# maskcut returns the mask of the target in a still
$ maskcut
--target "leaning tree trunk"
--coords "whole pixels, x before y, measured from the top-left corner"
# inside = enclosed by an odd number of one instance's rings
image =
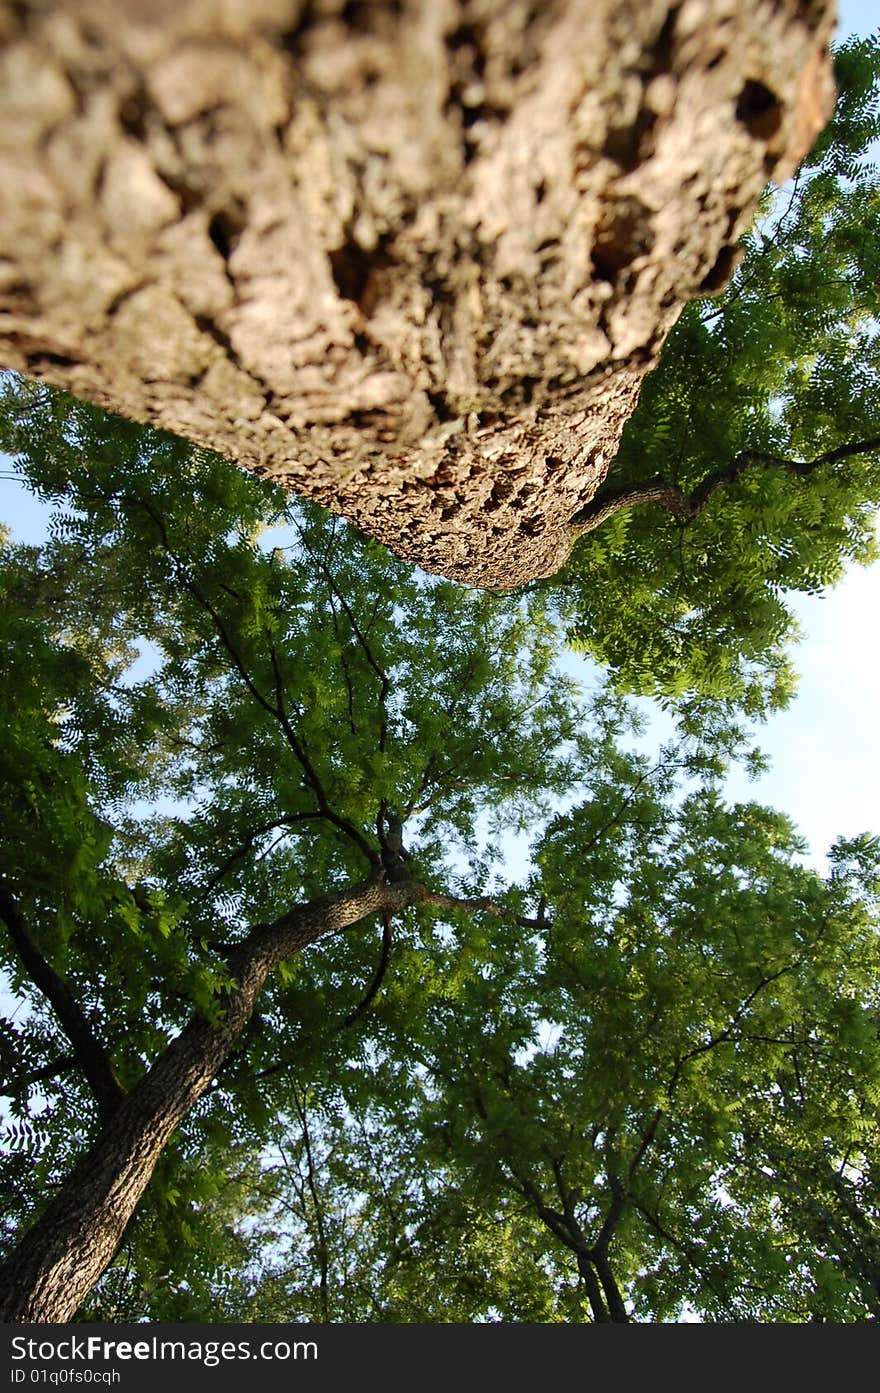
[[[572,526],[604,478],[643,379],[688,297],[723,288],[735,263],[735,247],[768,177],[787,177],[830,113],[832,89],[827,51],[833,0],[83,0],[0,0],[0,362],[132,418],[174,431],[345,515],[410,561],[476,585],[510,586],[557,569],[571,546]]]
[[[202,1095],[249,1021],[268,973],[280,963],[320,937],[359,922],[377,912],[394,912],[425,897],[426,891],[416,882],[390,885],[374,879],[297,909],[273,923],[254,930],[239,950],[234,966],[237,984],[214,1022],[196,1017],[166,1049],[143,1080],[125,1098],[39,1220],[0,1269],[0,1322],[63,1322],[70,1319],[108,1265],[166,1144],[183,1118]]]

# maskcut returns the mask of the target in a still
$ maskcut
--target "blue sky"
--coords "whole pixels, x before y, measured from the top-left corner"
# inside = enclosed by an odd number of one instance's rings
[[[880,15],[876,0],[838,0],[838,29],[840,35],[855,33],[866,35],[880,28]]]
[[[728,784],[731,798],[758,798],[789,813],[809,842],[813,858],[820,864],[829,845],[836,837],[866,831],[880,833],[880,737],[877,726],[877,693],[880,686],[880,645],[877,641],[877,617],[880,613],[880,567],[854,568],[834,590],[819,597],[798,596],[794,604],[805,635],[794,656],[801,676],[798,696],[789,708],[772,719],[761,733],[760,743],[773,761],[770,772],[754,783],[735,773]],[[17,540],[38,542],[45,534],[45,509],[8,478],[9,462],[0,454],[0,520],[9,523]],[[879,17],[877,0],[841,0],[839,34],[877,30]]]
[[[805,635],[794,656],[801,679],[796,702],[769,722],[760,742],[772,758],[772,770],[760,780],[750,784],[740,775],[730,781],[731,796],[757,798],[790,813],[809,842],[814,856],[819,859],[835,837],[869,831],[880,834],[880,737],[877,720],[877,695],[880,684],[880,646],[877,641],[880,610],[880,566],[854,567],[838,586],[821,596],[798,596],[793,604]],[[876,0],[842,0],[838,7],[840,36],[852,33],[866,35],[880,28],[880,8]]]

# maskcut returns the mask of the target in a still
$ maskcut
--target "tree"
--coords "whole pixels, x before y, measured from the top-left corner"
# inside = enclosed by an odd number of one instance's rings
[[[536,884],[546,904],[546,926],[518,951],[514,932],[493,971],[469,976],[454,1006],[457,1030],[438,1028],[448,1001],[418,1013],[429,1096],[416,1111],[427,1151],[444,1169],[466,1243],[469,1217],[532,1229],[530,1248],[555,1276],[557,1318],[606,1321],[678,1319],[687,1308],[713,1320],[862,1320],[878,1314],[876,1157],[878,1153],[877,934],[878,846],[868,840],[838,847],[826,879],[799,864],[800,843],[787,819],[753,804],[726,808],[711,790],[699,789],[672,807],[661,780],[634,762],[628,776],[551,823],[536,852]],[[631,801],[617,804],[629,783]]]
[[[43,549],[4,546],[4,702],[9,705],[0,833],[5,967],[31,1009],[24,1028],[6,1020],[2,1037],[12,1107],[2,1311],[6,1319],[217,1317],[276,1318],[286,1301],[317,1319],[672,1319],[685,1301],[711,1317],[861,1319],[876,1308],[876,846],[842,846],[826,879],[799,865],[799,843],[786,819],[751,805],[725,810],[711,785],[745,737],[723,708],[682,711],[681,736],[653,767],[622,744],[627,712],[610,692],[586,704],[553,665],[559,637],[541,596],[503,598],[419,577],[340,523],[329,524],[220,461],[24,384],[8,389],[7,426],[32,484],[58,504],[52,541]],[[494,853],[501,828],[539,829],[532,876],[517,886]],[[291,1222],[286,1252],[259,1251],[283,1204]],[[340,1270],[346,1274],[342,1307],[330,1300]],[[88,1296],[125,1235],[119,1262]],[[146,641],[153,647],[146,673],[134,661]],[[378,917],[382,941],[358,927]]]
[[[799,873],[790,829],[758,809],[724,813],[706,791],[677,807],[671,785],[651,785],[614,741],[624,708],[610,693],[589,710],[554,666],[560,616],[576,639],[614,661],[621,684],[721,697],[695,753],[707,706],[683,705],[689,773],[705,778],[744,739],[730,712],[781,696],[779,589],[832,576],[842,555],[865,553],[871,489],[861,462],[876,446],[858,393],[874,374],[873,341],[858,325],[875,301],[852,249],[877,210],[872,186],[836,214],[843,145],[831,136],[832,181],[817,175],[793,201],[799,232],[776,231],[762,297],[792,292],[791,311],[779,316],[785,351],[752,402],[743,385],[768,355],[746,282],[712,321],[695,313],[656,388],[658,440],[673,406],[695,421],[694,365],[733,364],[734,406],[689,478],[632,473],[578,519],[587,534],[602,512],[610,562],[602,592],[630,639],[594,621],[585,569],[560,589],[503,598],[435,583],[206,454],[20,382],[6,388],[4,439],[36,487],[63,507],[47,549],[4,548],[7,749],[3,751],[0,892],[7,969],[31,1003],[26,1029],[5,1021],[0,1042],[14,1104],[7,1235],[36,1220],[0,1278],[6,1318],[62,1318],[74,1313],[126,1234],[128,1260],[157,1315],[203,1310],[234,1251],[260,1267],[234,1220],[256,1178],[272,1214],[285,1196],[265,1170],[265,1145],[284,1146],[280,1170],[301,1176],[294,1243],[307,1234],[318,1279],[296,1278],[322,1319],[349,1204],[360,1207],[349,1310],[414,1319],[424,1262],[443,1295],[451,1233],[461,1238],[453,1307],[464,1318],[670,1317],[685,1297],[704,1312],[855,1319],[877,1308],[874,1095],[863,1102],[840,1081],[859,1071],[874,1086],[872,850],[866,842],[843,852],[828,882]],[[714,556],[718,580],[689,591],[645,543],[655,649],[643,654],[637,555],[620,544],[646,493],[690,523],[686,542]],[[622,1028],[645,1031],[644,975],[655,1007],[670,998],[661,1050],[626,1056],[632,1112],[606,1119],[618,1095],[571,1087],[587,1039],[607,1062]],[[501,827],[535,828],[554,800],[581,798],[550,823],[529,885],[495,884],[492,845]],[[588,852],[601,799],[646,818],[642,831],[616,814],[605,849],[618,874],[586,884],[569,869]],[[801,262],[814,274],[820,233],[836,276],[821,341],[805,323]],[[872,127],[875,48],[852,54],[849,153]],[[580,1001],[567,976],[587,917],[614,923],[589,966],[597,989]],[[234,1310],[268,1309],[291,1288],[283,1270],[225,1284]],[[719,885],[674,861],[688,844],[726,849],[733,882]],[[329,1152],[333,1189],[320,1175],[331,1097],[360,1125]],[[536,1052],[536,1030],[560,989],[573,995],[559,1041]],[[413,1129],[408,1178],[387,1167],[377,1196],[375,1156],[400,1144],[402,1126]],[[165,1280],[204,1222],[208,1236],[188,1291]],[[529,1114],[593,1143],[548,1156]],[[486,1047],[450,1073],[448,1043],[463,1023]],[[760,977],[766,923],[788,953],[780,977]],[[748,951],[716,940],[715,907],[749,929]],[[664,944],[697,895],[694,940],[664,956]],[[827,343],[846,390],[838,398],[813,361]],[[604,976],[626,986],[619,1012],[594,1007]],[[117,1272],[94,1294],[92,1312],[120,1309]],[[745,647],[726,597],[742,572]],[[798,444],[736,435],[752,418]],[[631,885],[641,938],[618,910],[621,885]],[[781,1245],[795,1242],[807,1255],[795,1272],[780,1261]],[[281,520],[295,531],[273,550],[260,535]],[[736,1087],[748,1100],[732,1122],[720,1099]],[[768,1025],[765,1039],[739,1035],[743,1013]],[[712,513],[727,485],[736,527]],[[356,930],[375,917],[383,924],[379,948]],[[413,1193],[430,1215],[414,1244]],[[219,1158],[233,1155],[241,1183],[226,1185]],[[279,1115],[299,1138],[295,1154],[275,1128]],[[616,826],[629,826],[627,860],[613,847]],[[706,1251],[683,1235],[699,1213]],[[145,644],[156,670],[140,676],[134,660]],[[566,1255],[573,1254],[581,1287],[564,1281]],[[534,1273],[516,1261],[524,1243],[537,1255]],[[472,1116],[461,1135],[437,1115]],[[671,857],[665,900],[657,858]],[[506,1235],[497,1262],[486,1229]],[[568,942],[553,978],[553,943]],[[366,1301],[382,1266],[381,1300]],[[599,1190],[586,1201],[585,1164]],[[686,964],[687,993],[672,992]]]
[[[802,844],[787,818],[754,804],[726,807],[711,786],[694,787],[686,751],[674,743],[654,762],[596,740],[588,798],[549,821],[535,850],[533,879],[521,892],[538,905],[530,928],[501,920],[489,931],[472,914],[456,914],[449,933],[399,941],[384,990],[337,1054],[334,1022],[287,1066],[294,1084],[245,1196],[234,1170],[231,1181],[240,1206],[206,1203],[198,1212],[210,1235],[215,1210],[231,1226],[238,1247],[208,1271],[199,1256],[166,1264],[171,1309],[205,1320],[221,1310],[243,1320],[446,1321],[660,1321],[677,1319],[846,1322],[877,1318],[879,1210],[876,1183],[880,1088],[877,1035],[879,845],[867,837],[835,847],[826,876],[802,865]],[[134,1284],[135,1304],[114,1318],[132,1318],[145,1298]],[[125,1261],[129,1299],[138,1258]]]
[[[7,546],[5,562],[9,728],[15,740],[5,761],[2,893],[6,962],[15,986],[36,1000],[12,1093],[23,1107],[29,1086],[55,1095],[51,1131],[60,1144],[33,1173],[32,1187],[14,1170],[11,1189],[43,1197],[74,1154],[82,1157],[3,1271],[1,1308],[6,1318],[65,1319],[107,1264],[169,1138],[227,1064],[205,1108],[208,1130],[228,1108],[257,1128],[271,1100],[252,1080],[254,1048],[276,1063],[293,1034],[323,1009],[318,995],[302,1015],[292,959],[318,939],[379,915],[387,925],[413,906],[458,904],[450,850],[477,855],[479,815],[499,826],[523,824],[568,783],[585,737],[577,731],[570,682],[553,670],[552,632],[537,601],[509,602],[413,576],[402,564],[310,514],[289,514],[296,538],[286,551],[261,549],[255,532],[285,516],[282,497],[168,436],[151,442],[139,429],[22,385],[15,400],[35,486],[66,503],[57,538],[42,554]],[[340,1020],[355,1007],[350,982],[372,974],[366,942],[324,984],[341,996]],[[143,679],[130,674],[135,644],[156,644],[158,670]],[[7,1023],[5,1052],[18,1054],[21,1042]],[[23,1119],[18,1134],[25,1143],[33,1126]],[[250,1027],[248,1047],[229,1059]]]
[[[475,585],[513,586],[556,571],[571,549],[572,525],[607,472],[643,379],[685,303],[698,292],[722,288],[768,177],[788,178],[831,113],[834,95],[827,49],[834,19],[831,0],[684,7],[665,0],[554,0],[553,4],[403,0],[274,0],[218,6],[205,0],[123,7],[7,1],[0,10],[4,48],[0,134],[0,259],[3,269],[0,363],[127,416],[180,434],[343,514],[412,562]]]
[[[727,296],[699,300],[688,308],[665,346],[661,366],[650,374],[620,444],[606,449],[607,476],[591,500],[571,507],[563,552],[578,535],[570,562],[553,582],[572,643],[610,666],[626,689],[670,696],[691,689],[744,702],[754,710],[784,703],[795,683],[786,649],[795,629],[786,601],[787,594],[834,583],[845,565],[873,556],[873,517],[878,504],[876,452],[877,304],[878,185],[866,155],[880,132],[880,46],[875,38],[845,42],[834,55],[839,98],[834,118],[789,186],[767,188],[760,223],[742,239],[747,255]],[[494,518],[511,508],[528,521],[522,488],[541,509],[543,493],[525,467],[526,452],[515,466],[515,480],[500,483],[492,504]],[[430,488],[452,522],[457,484],[440,470]],[[560,376],[556,404],[564,413],[578,406]],[[476,566],[494,564],[485,528],[483,522]],[[52,377],[53,365],[42,357],[26,366]],[[617,399],[603,377],[609,411]],[[206,245],[200,265],[215,253]],[[462,434],[453,429],[450,450]]]

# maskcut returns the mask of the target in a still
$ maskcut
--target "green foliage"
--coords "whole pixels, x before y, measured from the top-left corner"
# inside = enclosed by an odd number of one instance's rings
[[[95,1042],[124,1088],[133,1085],[195,1010],[210,1017],[229,982],[228,947],[260,923],[363,876],[379,863],[383,828],[401,819],[411,871],[428,882],[478,884],[501,831],[525,827],[572,784],[580,751],[573,684],[554,668],[555,637],[542,600],[505,600],[415,575],[384,551],[223,462],[28,384],[8,382],[3,403],[2,445],[18,457],[24,476],[55,509],[51,539],[41,550],[5,543],[0,557],[5,663],[0,874],[36,949],[78,1001]],[[375,967],[374,935],[361,932],[315,952],[316,970],[305,984],[300,963],[288,963],[266,990],[246,1042],[188,1124],[193,1137],[220,1125],[228,1149],[259,1145],[277,1105],[260,1077],[296,1044],[308,1058],[328,1016],[337,1028],[362,995]],[[75,1049],[5,930],[0,943],[3,966],[28,1007],[26,1031],[7,1024],[3,1037],[14,1115],[23,1121],[36,1106],[45,1138],[30,1171],[10,1155],[11,1225],[39,1208],[97,1124]],[[200,1173],[175,1182],[174,1213],[183,1214]],[[39,1138],[21,1130],[11,1139],[35,1149]]]
[[[215,1017],[229,989],[234,946],[290,909],[381,871],[411,877],[446,900],[324,938],[272,974],[246,1031],[167,1149],[115,1262],[78,1314],[92,1320],[578,1321],[611,1317],[853,1321],[877,1317],[880,1300],[878,945],[880,854],[867,836],[835,847],[825,877],[807,868],[792,824],[760,805],[725,806],[717,790],[731,757],[759,763],[743,721],[789,694],[787,592],[814,590],[873,553],[872,511],[880,500],[869,456],[851,456],[806,473],[749,468],[684,528],[655,507],[621,511],[580,545],[563,581],[517,597],[472,592],[417,574],[350,529],[206,454],[35,386],[9,379],[0,400],[0,443],[54,513],[46,546],[0,545],[0,716],[0,966],[24,1007],[0,1023],[0,1054],[9,1104],[0,1169],[4,1249],[41,1209],[100,1125],[86,1057],[97,1052],[120,1088],[132,1088],[192,1016]],[[685,314],[626,434],[613,486],[665,476],[689,494],[745,450],[805,461],[876,434],[880,189],[861,154],[877,132],[878,41],[840,50],[837,119],[794,184],[768,203],[744,266],[724,301]],[[674,698],[678,734],[653,762],[634,753],[623,688]],[[614,671],[617,688],[583,696],[559,667],[562,629]],[[508,833],[532,842],[517,868],[504,863]]]
[[[835,55],[840,95],[834,119],[792,182],[766,193],[762,216],[744,240],[747,255],[723,299],[694,301],[681,317],[627,427],[608,482],[613,487],[661,478],[690,493],[746,451],[809,462],[841,444],[880,438],[877,404],[880,361],[880,179],[865,153],[880,134],[880,38],[842,44]],[[794,593],[814,593],[838,580],[847,564],[873,560],[880,479],[876,449],[796,476],[777,467],[753,467],[719,490],[699,517],[685,525],[657,504],[622,511],[577,543],[570,564],[556,582],[573,645],[611,667],[624,689],[644,694],[697,693],[736,700],[752,711],[784,704],[794,691],[788,649],[798,630],[785,598]]]
[[[244,1036],[165,1154],[116,1260],[79,1314],[86,1319],[570,1320],[597,1318],[588,1253],[607,1224],[605,1282],[636,1319],[675,1320],[688,1307],[710,1318],[861,1319],[876,1309],[877,977],[878,849],[866,839],[838,849],[828,878],[803,869],[791,824],[760,806],[725,808],[713,788],[748,739],[723,704],[681,703],[677,736],[653,764],[631,751],[631,713],[610,691],[585,700],[553,662],[561,640],[544,597],[496,597],[418,576],[357,534],[169,437],[156,437],[31,385],[7,384],[2,441],[56,512],[50,541],[41,549],[4,544],[0,558],[8,740],[2,756],[1,878],[39,955],[80,1005],[86,1029],[124,1089],[134,1085],[194,1012],[211,1016],[229,984],[228,946],[295,905],[361,878],[378,860],[392,822],[403,825],[407,872],[443,894],[495,899],[400,913],[383,948],[371,924],[323,939],[272,977]],[[11,1111],[2,1166],[7,1246],[40,1208],[98,1126],[81,1050],[22,956],[7,909],[2,962],[28,1013],[0,1029]],[[501,851],[506,830],[533,837],[532,866],[512,881]]]
[[[878,956],[878,846],[866,838],[836,847],[826,877],[802,866],[800,842],[787,818],[757,805],[725,806],[711,787],[689,792],[671,750],[654,767],[619,752],[606,764],[600,751],[592,796],[550,822],[535,848],[536,869],[523,897],[543,903],[545,923],[531,930],[457,914],[452,931],[421,942],[419,978],[398,974],[352,1044],[347,1066],[323,1068],[306,1104],[278,1120],[279,1162],[264,1170],[259,1205],[248,1209],[248,1233],[265,1235],[243,1318],[278,1319],[284,1309],[322,1320],[321,1285],[335,1291],[332,1320],[572,1321],[598,1319],[579,1268],[594,1259],[634,1320],[860,1321],[880,1311]]]

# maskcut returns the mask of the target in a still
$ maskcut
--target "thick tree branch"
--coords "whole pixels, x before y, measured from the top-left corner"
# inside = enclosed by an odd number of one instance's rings
[[[612,1182],[612,1199],[607,1212],[596,1239],[592,1246],[592,1253],[598,1258],[605,1255],[618,1224],[626,1208],[626,1197],[624,1192],[617,1182]]]
[[[177,1127],[204,1092],[247,1026],[270,971],[318,939],[359,923],[376,913],[394,913],[427,897],[423,887],[414,882],[391,886],[376,876],[294,908],[269,923],[255,926],[241,945],[229,953],[234,983],[209,1019],[197,1013],[161,1054],[149,1072],[127,1094],[39,1220],[0,1270],[0,1320],[59,1322],[69,1319],[110,1261],[159,1158]]]
[[[511,1170],[518,1188],[531,1205],[537,1215],[556,1237],[573,1252],[579,1253],[584,1245],[579,1245],[575,1235],[571,1232],[565,1215],[546,1204],[540,1192],[533,1182]]]
[[[676,484],[659,477],[642,482],[604,489],[571,519],[571,529],[577,537],[592,532],[620,511],[645,504],[654,504],[668,510],[682,523],[692,523],[703,511],[716,493],[732,484],[751,468],[776,468],[800,477],[806,477],[822,466],[835,463],[843,459],[880,451],[880,436],[836,447],[808,462],[752,451],[742,452],[728,465],[710,475],[691,492],[687,493]]]
[[[603,1301],[601,1288],[592,1261],[585,1252],[577,1251],[577,1264],[579,1276],[586,1292],[594,1322],[599,1323],[611,1323],[611,1317]]]
[[[461,144],[461,55],[448,38],[471,23],[466,0],[448,0],[443,24],[424,31],[417,4],[386,25],[383,5],[370,4],[370,42],[364,45],[359,7],[334,6],[339,40],[323,64],[310,58],[325,16],[321,6],[298,6],[295,44],[288,5],[237,6],[235,23],[196,0],[179,0],[185,76],[177,26],[154,25],[148,52],[134,41],[142,10],[57,0],[65,24],[54,23],[55,7],[11,2],[10,72],[25,73],[36,60],[58,98],[47,151],[44,102],[22,110],[1,134],[8,188],[40,184],[40,200],[0,200],[0,242],[11,292],[0,344],[3,360],[140,421],[196,437],[201,445],[337,510],[411,563],[464,582],[505,589],[553,573],[566,557],[566,521],[595,478],[581,479],[581,460],[613,456],[640,383],[682,306],[696,294],[723,286],[731,270],[730,236],[750,221],[768,174],[784,182],[830,114],[834,90],[824,49],[833,23],[831,0],[801,6],[745,0],[737,6],[700,6],[687,32],[675,23],[676,7],[603,0],[585,7],[574,0],[542,8],[542,42],[531,43],[529,11],[492,0],[478,11],[493,35],[491,88],[505,93],[502,105]],[[81,128],[81,106],[97,94],[113,111],[124,86],[143,93],[145,120],[115,122],[99,199],[88,179],[75,186],[58,171],[98,139]],[[659,120],[646,82],[621,130],[619,104],[634,71],[664,71],[663,149],[687,154],[660,159],[653,142],[634,138]],[[346,230],[381,224],[382,247],[326,237],[344,208]],[[131,160],[144,186],[136,237],[119,236],[130,193]],[[772,113],[731,108],[733,93],[756,94],[755,53]],[[185,129],[206,104],[221,113],[222,140]],[[222,274],[212,259],[221,253],[225,283],[192,301],[175,288]],[[167,144],[184,133],[174,190],[167,183]],[[492,228],[498,255],[486,258],[472,228]],[[590,101],[554,102],[554,94],[577,90],[589,75]],[[304,219],[292,190],[309,188],[316,216]],[[94,269],[111,263],[123,310]],[[311,102],[278,106],[277,92],[304,89]],[[276,190],[269,227],[257,216],[264,190]],[[231,241],[218,200],[241,211]],[[338,128],[339,91],[360,96]],[[613,156],[573,166],[573,153],[587,148]],[[425,213],[412,240],[406,211],[416,201]],[[228,42],[235,47],[236,81],[223,78]],[[72,55],[85,44],[95,57],[85,74]],[[229,255],[240,234],[249,253]],[[301,266],[323,268],[304,281]]]
[[[610,1264],[607,1254],[604,1250],[598,1252],[594,1250],[594,1262],[605,1297],[611,1321],[615,1323],[629,1323],[630,1319]]]
[[[113,1072],[108,1056],[67,984],[44,957],[31,937],[24,918],[8,885],[0,881],[0,915],[6,924],[19,959],[29,977],[51,1006],[62,1029],[73,1047],[77,1064],[82,1070],[96,1101],[101,1122],[105,1123],[111,1118],[125,1095]]]

